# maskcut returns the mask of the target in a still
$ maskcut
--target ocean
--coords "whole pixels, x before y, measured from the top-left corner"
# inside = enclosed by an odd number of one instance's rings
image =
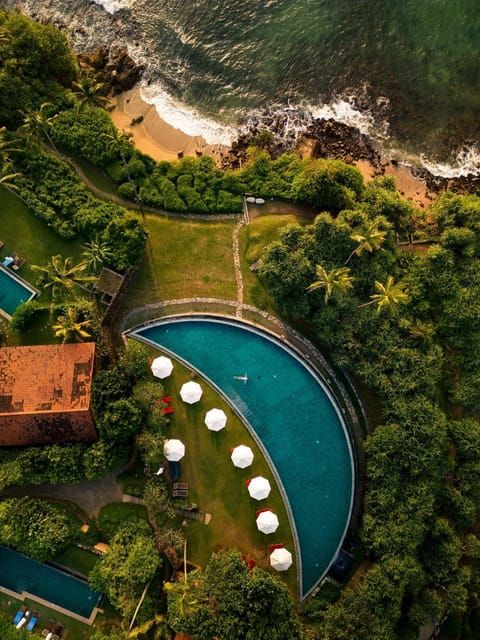
[[[477,0],[75,0],[0,0],[0,6],[19,6],[27,14],[42,20],[48,19],[67,31],[76,49],[87,51],[102,45],[127,48],[132,58],[146,65],[141,95],[155,106],[164,120],[191,135],[202,135],[210,143],[230,143],[256,113],[285,111],[292,130],[299,132],[312,118],[331,117],[362,129],[386,155],[411,164],[422,164],[435,174],[450,177],[480,172],[480,24]]]

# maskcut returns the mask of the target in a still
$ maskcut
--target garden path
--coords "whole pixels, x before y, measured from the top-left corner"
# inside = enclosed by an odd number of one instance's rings
[[[8,487],[0,492],[0,499],[28,496],[71,502],[75,503],[90,516],[96,516],[103,505],[113,502],[122,502],[123,492],[116,482],[116,473],[111,473],[103,478],[95,480],[84,480],[76,484],[66,484],[60,483],[55,485],[46,483],[37,485],[17,486]]]

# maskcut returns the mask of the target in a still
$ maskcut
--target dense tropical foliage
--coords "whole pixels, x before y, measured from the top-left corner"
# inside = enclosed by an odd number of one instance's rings
[[[294,322],[308,322],[320,347],[330,354],[336,365],[348,369],[380,397],[383,421],[367,439],[368,473],[361,541],[373,563],[354,591],[347,589],[337,602],[322,613],[317,637],[327,640],[338,638],[417,638],[419,625],[444,613],[463,613],[478,594],[479,580],[477,554],[480,543],[472,531],[480,504],[480,471],[479,424],[475,418],[480,399],[477,373],[480,369],[478,312],[480,259],[477,215],[480,199],[449,194],[439,198],[429,212],[440,238],[419,255],[402,252],[393,241],[397,214],[384,205],[380,216],[373,205],[376,189],[384,190],[383,181],[371,182],[368,198],[362,196],[348,209],[335,216],[323,212],[311,225],[287,227],[267,252],[259,272],[283,313]],[[381,242],[366,251],[359,250],[374,228]]]

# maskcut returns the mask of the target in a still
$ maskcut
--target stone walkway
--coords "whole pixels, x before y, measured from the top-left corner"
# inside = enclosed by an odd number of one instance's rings
[[[232,233],[234,266],[237,286],[237,302],[236,317],[242,318],[243,300],[243,278],[241,269],[241,265],[239,247],[239,234],[245,220],[241,217],[235,226]]]
[[[102,506],[112,502],[122,502],[123,493],[116,482],[114,472],[103,478],[91,481],[85,480],[76,484],[46,484],[6,487],[0,494],[0,500],[12,497],[20,497],[27,496],[71,502],[76,504],[90,516],[97,516]]]

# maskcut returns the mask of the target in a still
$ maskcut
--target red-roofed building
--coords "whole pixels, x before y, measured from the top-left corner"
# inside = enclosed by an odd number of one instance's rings
[[[0,347],[0,446],[17,446],[49,444],[63,442],[90,442],[98,439],[90,409],[91,393],[95,356],[95,343],[79,343],[75,344],[11,347]]]

